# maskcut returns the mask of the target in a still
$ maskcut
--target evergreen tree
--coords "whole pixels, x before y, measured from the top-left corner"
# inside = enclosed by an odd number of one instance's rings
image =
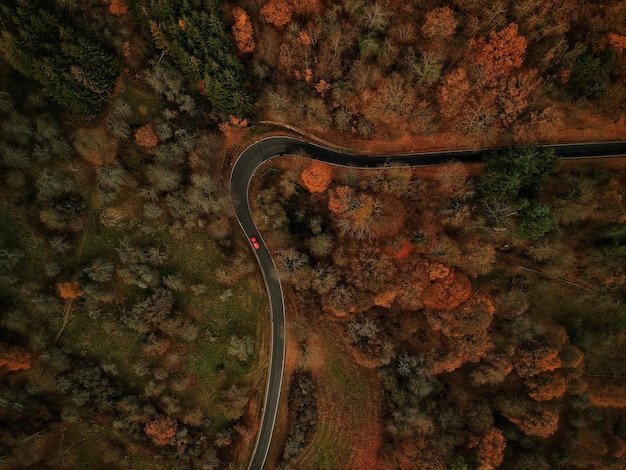
[[[41,83],[54,100],[75,112],[92,113],[99,111],[111,95],[118,72],[118,64],[113,54],[90,33],[71,23],[67,16],[54,9],[53,3],[41,0],[7,0],[0,5],[0,27],[3,33],[0,39],[0,51],[8,62],[16,69],[25,75]]]

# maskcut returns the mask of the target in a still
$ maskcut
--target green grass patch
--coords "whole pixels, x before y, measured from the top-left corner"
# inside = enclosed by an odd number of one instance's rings
[[[131,86],[127,85],[124,90],[120,95],[120,98],[128,103],[131,107],[132,113],[128,124],[140,126],[153,122],[158,118],[164,107],[163,102],[156,96],[143,91]]]
[[[311,469],[329,469],[346,468],[352,455],[352,440],[354,432],[358,432],[368,425],[369,417],[365,408],[372,397],[372,393],[362,372],[350,361],[345,352],[330,339],[325,345],[327,359],[325,363],[326,374],[324,380],[317,384],[318,390],[318,402],[321,414],[319,427],[313,440],[299,460],[305,467]]]
[[[347,444],[340,439],[336,439],[336,431],[327,423],[323,423],[317,433],[316,438],[310,445],[316,449],[311,457],[311,461],[307,465],[308,468],[324,470],[334,470],[338,468],[345,468],[345,466],[340,465],[339,462],[344,462],[346,457],[350,454],[350,449]]]

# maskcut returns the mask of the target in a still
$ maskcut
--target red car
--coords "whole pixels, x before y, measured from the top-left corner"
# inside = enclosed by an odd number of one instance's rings
[[[260,246],[258,242],[256,237],[251,237],[250,240],[255,250],[257,250],[261,247]]]

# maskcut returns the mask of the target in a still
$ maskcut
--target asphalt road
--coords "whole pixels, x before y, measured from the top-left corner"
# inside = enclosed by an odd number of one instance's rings
[[[338,165],[369,168],[382,166],[392,163],[398,163],[410,166],[424,166],[441,164],[452,160],[467,163],[481,162],[486,153],[495,150],[468,150],[396,155],[360,155],[339,152],[295,138],[277,136],[260,140],[249,147],[239,156],[232,169],[230,183],[230,192],[232,204],[237,218],[247,238],[256,236],[261,247],[255,253],[263,275],[270,301],[272,323],[271,358],[261,425],[250,464],[249,470],[262,470],[269,450],[277,412],[283,376],[285,352],[285,322],[283,294],[276,267],[262,238],[252,219],[248,202],[248,190],[251,179],[255,171],[264,161],[279,156],[296,154]],[[626,156],[626,142],[606,142],[591,144],[578,144],[548,145],[544,148],[553,148],[557,154],[566,159]]]

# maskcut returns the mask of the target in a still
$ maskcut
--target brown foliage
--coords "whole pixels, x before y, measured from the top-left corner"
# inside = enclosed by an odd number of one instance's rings
[[[261,12],[266,22],[272,24],[278,28],[281,28],[291,22],[293,12],[293,8],[291,4],[284,0],[271,0],[261,8]]]
[[[561,373],[557,372],[544,373],[539,374],[530,378],[525,382],[529,390],[528,393],[530,397],[537,401],[548,401],[563,396],[567,390],[568,384],[566,378]]]
[[[508,420],[515,424],[526,434],[530,436],[536,436],[546,438],[554,434],[558,428],[559,416],[558,409],[554,406],[544,403],[526,407],[526,412],[513,415],[506,410],[502,413]]]
[[[232,28],[233,33],[239,53],[250,53],[254,51],[255,47],[255,43],[253,35],[252,24],[246,11],[239,7],[233,8],[233,14],[235,19],[235,23]]]
[[[135,135],[135,142],[137,146],[143,147],[151,151],[158,145],[159,140],[154,128],[153,124],[147,124],[136,130]]]
[[[523,55],[527,47],[527,43],[526,39],[518,34],[518,25],[512,22],[510,25],[498,32],[492,31],[487,39],[481,38],[477,41],[473,41],[473,46],[475,53],[474,58],[480,69],[483,81],[488,86],[494,86],[504,78],[509,77],[513,71],[521,66],[523,61]]]
[[[128,9],[126,5],[124,4],[123,0],[111,0],[111,2],[109,6],[109,11],[110,9],[111,13],[117,16],[120,16],[127,13]]]
[[[329,191],[329,198],[328,207],[331,212],[339,214],[342,214],[348,211],[348,200],[354,196],[354,191],[351,187],[347,186],[339,186]]]
[[[468,79],[466,70],[462,67],[458,67],[442,78],[442,85],[438,87],[436,95],[440,113],[445,118],[452,118],[458,113],[462,105],[466,100],[470,91],[470,84]]]
[[[83,294],[81,290],[79,281],[69,281],[62,283],[57,283],[57,289],[59,296],[63,299],[67,300],[71,300],[75,299]]]
[[[626,36],[621,35],[613,33],[609,33],[608,36],[609,44],[621,54],[626,50]]]
[[[327,189],[332,179],[332,166],[317,160],[311,160],[310,165],[306,168],[304,170],[301,175],[302,181],[306,189],[313,193],[322,193]]]
[[[436,39],[443,40],[448,38],[453,35],[458,24],[453,12],[449,7],[434,8],[426,14],[426,20],[421,30],[424,36],[429,39]]]
[[[626,388],[619,384],[615,384],[603,383],[598,380],[588,379],[589,385],[588,390],[590,403],[596,406],[601,407],[626,408]]]
[[[31,354],[24,349],[18,346],[8,346],[0,342],[0,368],[4,367],[10,371],[27,370],[31,368]]]
[[[425,306],[434,310],[450,310],[456,308],[463,302],[468,299],[471,294],[472,286],[467,276],[447,266],[440,263],[426,261],[425,265],[430,282],[427,284],[422,293],[422,301]]]
[[[146,424],[143,431],[151,438],[153,443],[160,446],[167,445],[171,439],[176,433],[178,425],[177,421],[169,417],[165,417],[161,416]]]
[[[390,289],[380,293],[374,297],[374,304],[381,307],[389,308],[392,304],[394,300],[397,295],[397,290]]]

